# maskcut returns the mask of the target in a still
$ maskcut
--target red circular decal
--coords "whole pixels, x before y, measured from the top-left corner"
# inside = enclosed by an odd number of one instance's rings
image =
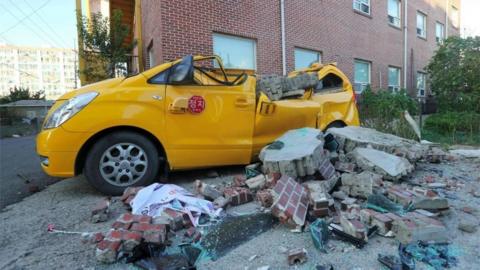
[[[205,100],[200,96],[193,96],[189,99],[188,104],[188,108],[191,113],[201,113],[205,108]]]

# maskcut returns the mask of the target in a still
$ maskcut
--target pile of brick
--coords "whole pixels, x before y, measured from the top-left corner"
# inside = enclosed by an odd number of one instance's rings
[[[108,263],[112,263],[116,261],[120,254],[129,254],[143,241],[155,245],[163,245],[167,244],[167,235],[169,227],[164,224],[152,224],[152,218],[148,216],[136,215],[126,213],[122,215],[113,223],[112,228],[106,235],[104,239],[97,244],[96,253],[96,257],[99,262]]]

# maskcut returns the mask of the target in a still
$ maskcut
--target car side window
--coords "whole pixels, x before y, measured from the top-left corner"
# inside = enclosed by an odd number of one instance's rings
[[[340,77],[335,74],[331,73],[329,73],[320,80],[319,81],[315,88],[315,93],[318,93],[331,90],[341,90],[343,86],[343,81]]]
[[[169,75],[171,71],[172,68],[169,68],[165,70],[156,75],[150,79],[150,83],[157,84],[167,84],[168,82]]]

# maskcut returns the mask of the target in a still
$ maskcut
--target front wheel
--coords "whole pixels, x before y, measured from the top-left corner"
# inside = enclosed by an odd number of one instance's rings
[[[146,186],[154,181],[159,169],[159,155],[156,147],[147,137],[134,132],[122,131],[109,134],[99,139],[89,151],[85,162],[84,173],[88,181],[97,189],[103,193],[110,195],[121,195],[126,187],[133,186]]]

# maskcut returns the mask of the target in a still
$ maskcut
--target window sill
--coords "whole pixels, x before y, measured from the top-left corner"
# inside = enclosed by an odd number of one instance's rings
[[[402,31],[402,30],[401,26],[398,26],[389,22],[388,25],[391,27],[400,31]]]
[[[427,38],[423,36],[417,35],[417,37],[425,41],[427,41]]]
[[[354,13],[364,16],[368,18],[372,19],[372,17],[369,13],[365,13],[365,12],[354,9],[353,8]]]

